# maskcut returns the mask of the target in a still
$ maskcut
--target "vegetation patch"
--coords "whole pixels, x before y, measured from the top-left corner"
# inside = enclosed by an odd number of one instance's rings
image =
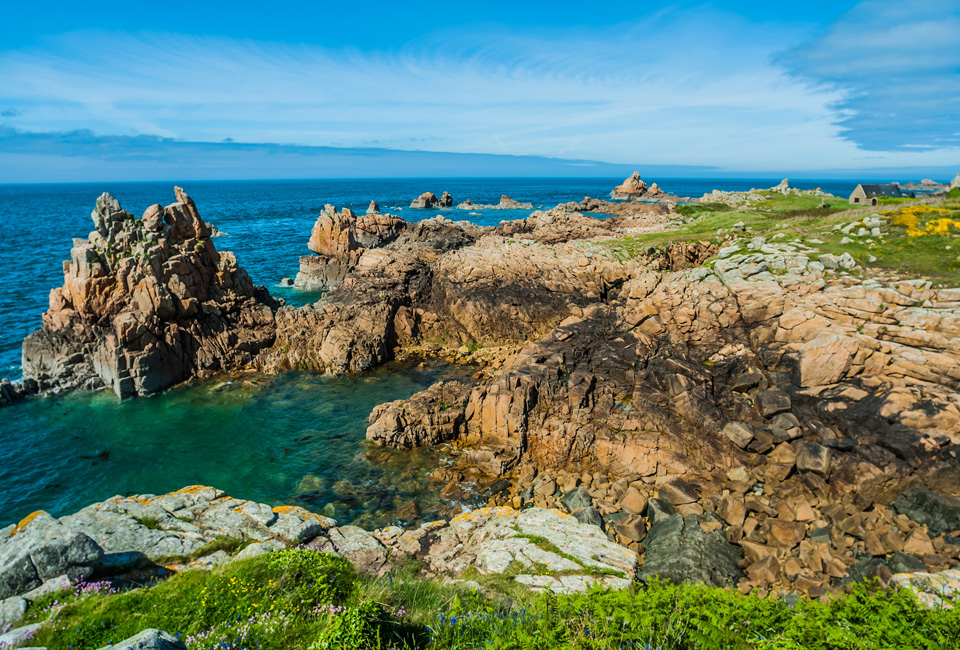
[[[654,648],[661,650],[723,649],[794,650],[868,650],[891,648],[955,649],[960,633],[960,610],[922,608],[911,591],[885,590],[874,584],[858,585],[850,594],[823,602],[801,599],[794,603],[700,585],[674,585],[656,580],[615,593],[596,588],[590,593],[574,595],[535,594],[514,582],[507,597],[485,587],[477,591],[421,578],[416,565],[405,565],[380,578],[359,576],[346,560],[334,555],[301,549],[278,552],[204,571],[191,569],[157,585],[116,593],[96,587],[49,595],[35,602],[23,621],[46,621],[29,643],[53,649],[90,650],[117,643],[147,628],[160,628],[178,636],[193,650],[246,648],[320,650],[415,649],[575,649]]]
[[[872,267],[892,272],[907,278],[927,278],[940,285],[960,286],[960,188],[954,188],[955,194],[940,200],[899,199],[880,202],[888,207],[879,211],[850,204],[845,198],[758,192],[762,199],[749,205],[735,208],[715,203],[681,205],[677,208],[687,219],[687,223],[674,230],[630,236],[597,244],[609,249],[621,260],[652,255],[670,243],[685,241],[706,241],[720,245],[732,237],[749,238],[760,236],[772,243],[801,243],[821,253],[850,253],[861,267]],[[881,234],[861,236],[853,236],[840,230],[854,222],[865,228],[864,221],[877,217],[882,220]],[[733,227],[741,222],[746,232],[737,232]]]

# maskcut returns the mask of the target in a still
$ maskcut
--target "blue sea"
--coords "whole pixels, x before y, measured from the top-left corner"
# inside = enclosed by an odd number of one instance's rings
[[[442,454],[420,450],[403,452],[368,449],[363,441],[367,414],[379,402],[405,398],[443,377],[458,377],[464,370],[439,364],[424,368],[393,366],[359,376],[333,378],[304,373],[231,382],[212,380],[179,387],[157,396],[120,403],[105,392],[33,399],[0,412],[0,527],[40,508],[60,516],[115,494],[160,493],[192,484],[214,485],[238,496],[275,504],[297,503],[370,528],[400,522],[392,511],[414,502],[418,517],[433,518],[453,512],[460,504],[443,502],[423,479],[429,470],[446,461]],[[302,305],[319,297],[279,285],[282,278],[295,276],[315,219],[326,203],[363,213],[373,199],[383,210],[413,221],[438,215],[488,225],[527,216],[528,211],[507,211],[411,210],[408,203],[424,191],[452,193],[455,204],[470,198],[475,203],[496,204],[502,194],[545,208],[586,197],[605,198],[622,179],[483,179],[180,182],[0,185],[0,377],[20,378],[20,343],[27,334],[38,327],[51,289],[62,284],[62,261],[68,259],[73,237],[86,238],[92,227],[90,215],[97,197],[106,190],[137,217],[153,203],[173,203],[173,185],[181,185],[195,201],[202,217],[227,234],[213,241],[219,250],[232,250],[253,279],[290,304]],[[780,179],[651,179],[672,195],[697,197],[714,189],[741,190],[774,186]],[[791,180],[792,186],[847,196],[857,181]]]

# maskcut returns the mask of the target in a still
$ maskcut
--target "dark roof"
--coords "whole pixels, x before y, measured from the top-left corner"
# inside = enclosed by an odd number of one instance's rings
[[[898,184],[860,184],[867,197],[875,196],[902,197],[903,195]]]

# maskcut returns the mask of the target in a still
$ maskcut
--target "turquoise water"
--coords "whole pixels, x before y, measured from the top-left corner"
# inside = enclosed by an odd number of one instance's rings
[[[409,396],[440,378],[465,373],[463,368],[389,367],[364,376],[332,378],[295,372],[282,376],[221,379],[178,388],[161,395],[120,403],[108,392],[36,399],[0,410],[0,527],[41,508],[60,516],[116,494],[161,493],[192,484],[211,484],[236,496],[275,504],[296,503],[369,527],[448,515],[456,505],[437,499],[438,486],[423,480],[427,472],[446,460],[438,452],[369,450],[363,441],[368,413],[379,403]],[[294,277],[317,216],[326,202],[362,213],[372,198],[384,210],[414,221],[440,215],[487,225],[528,216],[526,211],[409,210],[406,206],[423,191],[452,192],[455,202],[498,203],[501,194],[547,208],[588,195],[603,198],[621,179],[464,179],[109,183],[48,185],[0,185],[0,377],[19,378],[20,341],[38,326],[51,289],[62,284],[62,261],[69,258],[72,237],[85,238],[93,226],[89,216],[97,196],[107,190],[137,217],[152,203],[171,204],[174,184],[181,184],[196,202],[202,217],[228,234],[214,241],[219,250],[233,251],[253,280],[293,305],[303,305],[319,296],[278,285],[283,277]],[[713,189],[741,190],[774,185],[779,179],[656,179],[665,191],[682,196],[698,196]],[[793,185],[847,195],[856,184],[850,181],[801,181]]]
[[[396,517],[391,511],[414,502],[421,517],[434,519],[450,512],[450,503],[440,502],[423,477],[443,461],[437,452],[426,450],[405,452],[368,447],[364,440],[367,415],[379,403],[407,397],[444,377],[464,378],[469,369],[439,363],[424,367],[394,364],[363,375],[336,377],[297,372],[278,376],[244,375],[224,377],[179,387],[156,396],[120,402],[107,391],[36,399],[0,410],[3,442],[0,446],[1,527],[41,508],[59,517],[116,494],[163,493],[194,484],[212,485],[236,496],[278,505],[292,503],[330,514],[343,523],[354,522],[373,527],[394,523],[416,523],[417,516]]]

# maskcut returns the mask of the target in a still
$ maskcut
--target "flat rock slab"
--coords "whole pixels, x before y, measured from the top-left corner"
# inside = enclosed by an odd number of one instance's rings
[[[186,645],[171,634],[157,629],[147,629],[138,634],[119,643],[114,645],[106,646],[99,650],[186,650]]]

